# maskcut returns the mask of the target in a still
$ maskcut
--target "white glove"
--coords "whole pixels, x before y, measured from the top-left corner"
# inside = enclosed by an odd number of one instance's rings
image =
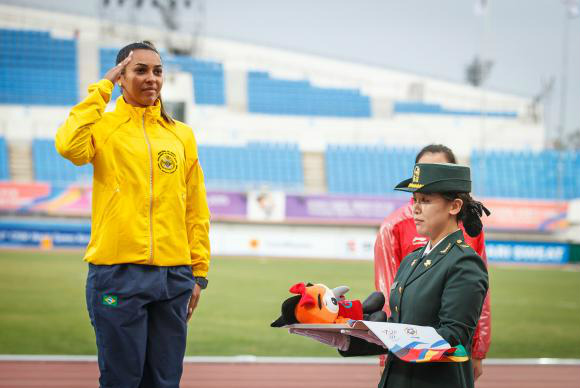
[[[348,350],[350,343],[350,336],[336,332],[316,330],[306,329],[296,329],[292,328],[288,330],[290,334],[296,334],[308,337],[329,346],[334,347],[342,351]]]
[[[346,330],[341,330],[341,333],[362,339],[370,343],[372,343],[380,346],[386,349],[388,348],[386,346],[372,331],[368,330],[348,330],[344,329]]]

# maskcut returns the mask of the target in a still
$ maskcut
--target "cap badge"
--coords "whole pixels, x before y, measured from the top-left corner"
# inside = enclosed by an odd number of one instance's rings
[[[424,185],[419,183],[420,177],[420,171],[421,173],[420,167],[416,165],[414,168],[413,173],[412,181],[408,186],[408,187],[413,188],[420,188],[424,186]]]

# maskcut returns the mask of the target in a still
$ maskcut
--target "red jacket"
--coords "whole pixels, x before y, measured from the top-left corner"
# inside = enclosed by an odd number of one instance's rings
[[[390,316],[389,303],[389,292],[395,276],[401,262],[408,254],[427,243],[427,237],[418,236],[412,214],[412,201],[409,204],[400,208],[391,214],[383,221],[376,239],[374,260],[375,268],[375,286],[378,291],[382,291],[386,299],[385,310]],[[473,338],[472,357],[478,359],[485,358],[491,344],[491,321],[489,291],[485,299],[481,315]],[[464,233],[466,241],[481,257],[487,266],[483,230],[477,237],[473,238],[467,235],[461,224],[460,226]]]

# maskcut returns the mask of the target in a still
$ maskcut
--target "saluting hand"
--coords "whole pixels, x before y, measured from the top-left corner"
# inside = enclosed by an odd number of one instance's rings
[[[104,78],[109,80],[110,81],[114,84],[117,82],[121,75],[124,69],[131,60],[133,54],[132,50],[127,57],[122,61],[114,67],[107,71],[107,72],[104,77]]]

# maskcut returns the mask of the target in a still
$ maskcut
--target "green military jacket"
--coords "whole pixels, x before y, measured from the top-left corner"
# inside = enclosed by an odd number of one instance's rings
[[[393,282],[389,300],[391,312],[389,322],[404,323],[433,327],[452,346],[463,345],[467,352],[471,351],[472,338],[477,324],[488,287],[488,279],[487,270],[483,261],[472,248],[465,243],[462,231],[458,230],[445,238],[428,254],[423,258],[425,247],[413,252],[404,258]],[[385,369],[379,384],[379,388],[474,388],[473,368],[471,361],[459,363],[407,363],[389,353]],[[350,349],[339,352],[344,356],[374,355],[387,353],[386,349],[351,336]]]

